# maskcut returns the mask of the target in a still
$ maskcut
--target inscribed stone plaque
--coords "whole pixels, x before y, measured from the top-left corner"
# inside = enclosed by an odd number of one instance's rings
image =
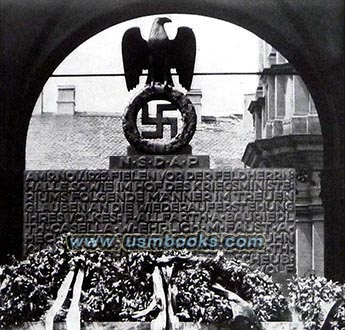
[[[293,169],[245,169],[223,170],[195,169],[124,169],[120,170],[44,171],[29,171],[25,173],[24,230],[24,246],[26,251],[32,251],[47,246],[63,233],[118,233],[120,238],[125,233],[144,234],[176,233],[193,234],[202,231],[209,234],[253,236],[264,237],[264,246],[258,251],[238,249],[227,252],[270,273],[292,274],[295,270],[295,173]]]
[[[190,155],[133,155],[129,156],[110,156],[109,161],[109,168],[112,169],[168,169],[166,168],[175,169],[191,169],[195,168],[200,169],[208,169],[210,165],[209,156],[205,155],[196,155],[198,156]]]

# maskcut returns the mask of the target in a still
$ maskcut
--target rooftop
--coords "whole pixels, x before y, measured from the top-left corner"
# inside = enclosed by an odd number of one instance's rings
[[[125,155],[128,144],[122,132],[122,121],[121,116],[77,114],[73,115],[44,115],[32,116],[27,139],[26,164],[26,170],[69,169],[107,169],[109,165],[109,156]],[[191,144],[195,155],[210,155],[211,168],[244,168],[241,159],[247,144],[255,139],[253,132],[244,129],[240,118],[233,116],[220,118],[199,124]]]

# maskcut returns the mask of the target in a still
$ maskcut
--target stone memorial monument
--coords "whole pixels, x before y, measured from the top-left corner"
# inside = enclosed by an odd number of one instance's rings
[[[196,130],[197,119],[193,105],[186,95],[174,87],[170,70],[176,68],[180,84],[187,90],[191,88],[196,50],[196,41],[192,30],[186,27],[179,27],[175,40],[169,40],[164,29],[164,23],[171,21],[166,18],[156,18],[153,24],[148,42],[142,39],[139,28],[131,28],[124,34],[122,46],[126,83],[129,91],[137,85],[143,70],[148,69],[148,76],[145,87],[129,102],[123,118],[123,132],[129,144],[127,155],[110,156],[110,170],[95,170],[27,171],[25,178],[25,217],[24,242],[27,253],[48,245],[63,233],[83,235],[114,235],[120,244],[115,247],[129,251],[140,250],[188,249],[200,252],[213,252],[221,250],[271,274],[291,275],[295,273],[295,173],[293,169],[209,169],[209,155],[193,155],[190,143]],[[166,116],[166,112],[179,111],[183,122],[180,126],[176,117]],[[149,110],[150,102],[156,105],[156,114],[152,116]],[[141,127],[148,125],[154,130],[140,130],[137,123],[141,119]],[[170,139],[163,134],[170,126]]]

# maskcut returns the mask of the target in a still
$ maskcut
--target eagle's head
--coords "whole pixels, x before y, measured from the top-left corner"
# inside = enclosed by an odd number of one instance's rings
[[[167,17],[159,17],[155,19],[155,22],[160,25],[164,25],[166,23],[173,22]]]

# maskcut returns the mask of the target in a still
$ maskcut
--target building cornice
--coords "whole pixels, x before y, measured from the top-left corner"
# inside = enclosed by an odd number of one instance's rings
[[[294,67],[289,63],[285,63],[283,64],[273,64],[268,68],[264,68],[262,72],[262,76],[269,75],[291,75],[298,74]]]
[[[265,167],[278,167],[276,168],[289,167],[299,169],[306,169],[321,170],[323,161],[323,143],[321,135],[287,135],[285,136],[279,136],[268,139],[262,139],[248,144],[242,158],[242,162],[247,166],[254,168]]]

